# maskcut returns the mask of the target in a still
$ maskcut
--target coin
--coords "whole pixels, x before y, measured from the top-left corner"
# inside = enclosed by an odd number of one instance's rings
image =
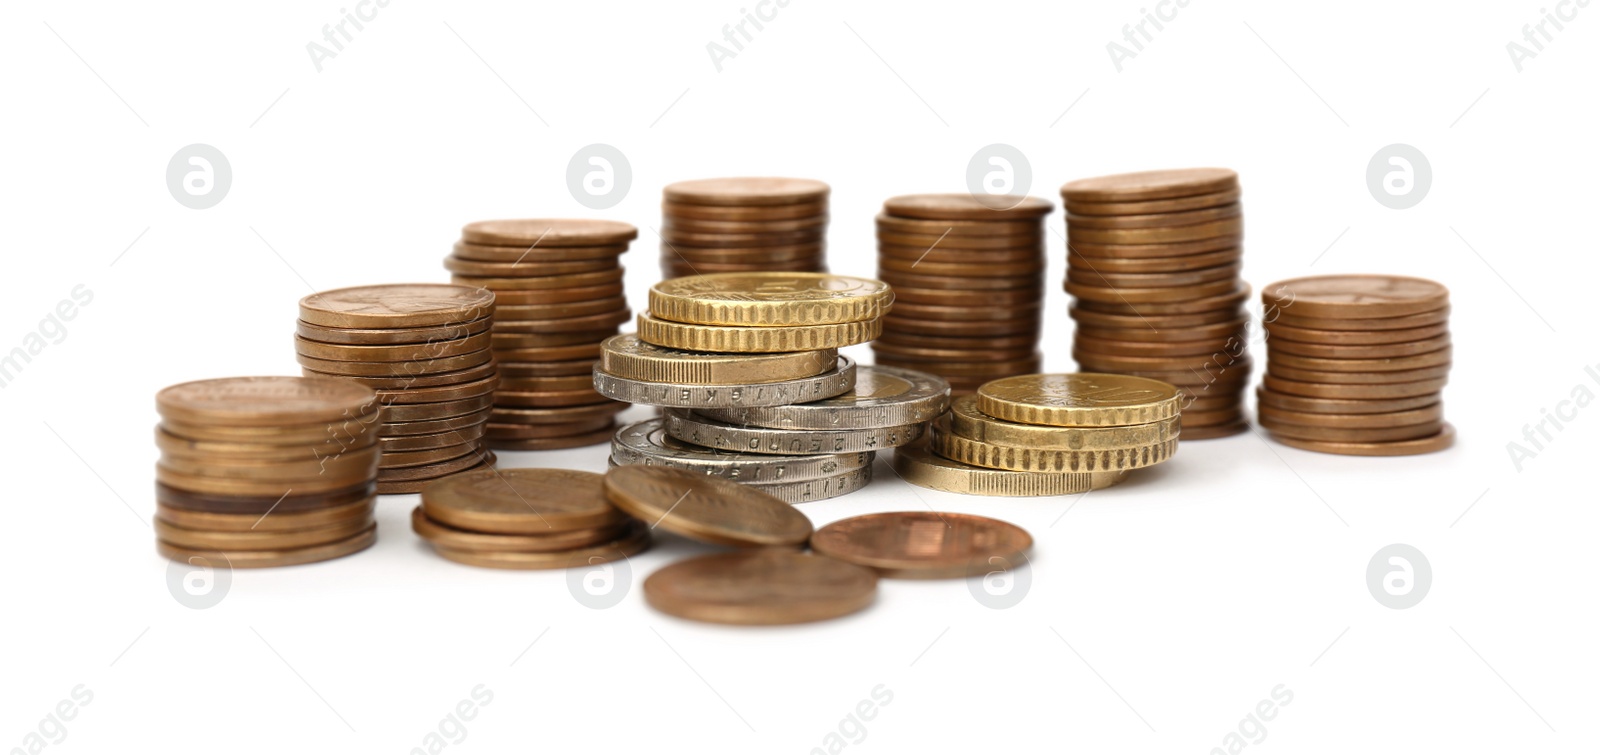
[[[826,214],[815,214],[808,216],[793,218],[774,218],[755,220],[719,220],[685,217],[670,215],[664,216],[662,230],[683,231],[697,233],[730,233],[734,234],[780,232],[816,231],[826,226],[829,219]]]
[[[902,346],[893,340],[888,341],[880,340],[873,343],[875,353],[903,360],[931,363],[926,369],[936,369],[936,363],[948,359],[965,359],[981,361],[1006,361],[1026,358],[1035,351],[1036,333],[1029,332],[1012,338],[1024,343],[1006,348],[983,348],[975,343],[953,347],[932,347]],[[910,338],[908,334],[899,338]]]
[[[735,355],[691,352],[664,348],[645,343],[632,333],[608,338],[602,345],[601,361],[596,368],[610,375],[641,381],[690,385],[731,385],[769,381],[804,379],[836,368],[838,363],[837,350],[831,349],[797,352]]]
[[[545,362],[507,362],[499,364],[503,379],[512,380],[527,378],[577,376],[588,377],[595,364],[593,359],[569,360]]]
[[[1040,223],[1033,219],[1015,220],[988,219],[984,220],[926,219],[899,217],[886,213],[881,213],[874,219],[880,233],[911,235],[965,237],[971,236],[984,237],[1007,237],[1027,239],[1043,238]]]
[[[614,327],[631,319],[632,311],[626,307],[590,315],[544,319],[515,319],[509,316],[497,315],[495,326],[497,336],[505,334],[570,334],[583,340],[573,342],[594,342],[615,333]]]
[[[157,409],[163,418],[185,423],[242,426],[297,425],[339,421],[368,414],[375,409],[376,395],[370,389],[336,380],[299,377],[242,377],[196,381],[170,386],[157,393]]]
[[[1233,204],[1239,200],[1241,192],[1237,187],[1217,192],[1165,199],[1137,201],[1082,201],[1064,197],[1064,203],[1068,212],[1079,215],[1103,216],[1110,215],[1147,215],[1160,213],[1179,212]]]
[[[1422,327],[1396,330],[1317,330],[1294,327],[1275,322],[1265,322],[1264,326],[1274,338],[1301,344],[1313,344],[1330,346],[1366,346],[1400,344],[1433,339],[1448,334],[1448,324],[1443,322]]]
[[[1446,385],[1448,378],[1436,378],[1404,383],[1372,384],[1357,385],[1353,384],[1328,384],[1297,381],[1281,378],[1269,373],[1263,377],[1263,384],[1272,391],[1316,398],[1349,399],[1379,399],[1406,398],[1436,393]]]
[[[446,559],[467,565],[489,568],[528,570],[588,567],[633,556],[647,549],[651,542],[649,529],[640,522],[632,522],[626,526],[621,536],[612,542],[566,551],[548,552],[464,549],[434,544],[435,551]]]
[[[1130,470],[1154,465],[1166,461],[1177,449],[1178,439],[1175,435],[1169,439],[1145,445],[1111,449],[1089,450],[1051,449],[1004,445],[966,438],[951,433],[948,417],[934,421],[931,427],[929,448],[940,456],[971,465],[1020,472],[1046,472],[1050,473]]]
[[[1091,373],[1024,375],[992,381],[979,389],[977,409],[989,417],[1027,424],[1069,427],[1096,427],[1144,424],[1168,419],[1177,415],[1180,403],[1179,393],[1172,385],[1154,380],[1129,376]]]
[[[490,393],[470,398],[432,403],[404,404],[391,404],[380,407],[380,418],[386,423],[411,422],[450,418],[474,413],[493,405],[496,397]]]
[[[369,496],[355,501],[298,511],[279,511],[275,509],[261,513],[232,513],[195,510],[171,506],[158,501],[156,520],[190,530],[238,532],[282,532],[311,529],[355,521],[370,521],[376,499]]]
[[[1431,436],[1410,440],[1379,442],[1347,442],[1304,440],[1268,432],[1271,438],[1281,444],[1304,450],[1347,455],[1370,456],[1397,456],[1430,453],[1446,449],[1453,445],[1456,433],[1452,425],[1445,422],[1439,432]]]
[[[613,259],[628,251],[628,243],[559,247],[542,244],[483,245],[457,241],[452,248],[452,256],[459,259],[492,262],[525,262],[599,260]]]
[[[1238,187],[1238,177],[1235,171],[1224,168],[1193,168],[1173,170],[1160,170],[1128,173],[1076,180],[1063,185],[1059,191],[1065,200],[1078,202],[1119,202],[1153,200],[1202,195],[1231,190]]]
[[[915,424],[885,427],[826,430],[794,430],[739,426],[713,420],[687,410],[667,409],[662,413],[667,434],[682,441],[710,448],[740,452],[785,455],[846,453],[896,447],[913,441],[922,435],[925,425]]]
[[[611,424],[596,430],[557,437],[509,439],[502,437],[491,438],[491,445],[495,448],[501,450],[532,451],[543,451],[567,449],[599,444],[607,441],[613,436],[615,429]]]
[[[462,241],[469,244],[490,245],[527,245],[535,247],[578,247],[600,245],[623,244],[637,238],[637,229],[630,224],[614,221],[590,219],[515,219],[479,221],[467,224],[462,230]]]
[[[873,478],[873,469],[871,464],[854,469],[846,470],[818,478],[778,483],[745,483],[763,492],[791,504],[805,503],[839,497],[859,490],[867,486]],[[867,456],[874,456],[873,452],[867,452]]]
[[[432,544],[455,549],[475,550],[538,552],[548,553],[588,547],[613,541],[626,532],[627,524],[624,520],[598,527],[539,534],[513,534],[485,533],[454,527],[434,520],[428,517],[423,506],[419,505],[412,511],[411,520],[413,531]]]
[[[875,598],[877,577],[872,570],[824,556],[777,550],[759,550],[708,555],[679,561],[656,571],[647,578],[643,588],[646,601],[658,611],[689,620],[736,625],[784,625],[826,620],[854,613],[868,607]]]
[[[1234,233],[1192,240],[1155,243],[1118,242],[1114,243],[1092,243],[1085,239],[1069,238],[1066,245],[1069,255],[1097,260],[1102,258],[1127,259],[1174,258],[1189,255],[1203,254],[1238,248],[1242,240],[1242,234]]]
[[[1096,302],[1119,303],[1141,313],[1157,311],[1155,307],[1140,306],[1149,303],[1186,303],[1218,297],[1225,297],[1237,291],[1238,284],[1235,277],[1196,285],[1152,288],[1130,288],[1101,286],[1067,281],[1064,288],[1080,302]]]
[[[281,490],[257,496],[224,494],[220,495],[187,491],[157,482],[156,497],[158,505],[193,512],[205,512],[223,515],[253,516],[258,519],[268,514],[295,514],[333,508],[372,498],[375,492],[373,480],[367,479],[345,488],[318,493],[296,493],[291,490],[287,495]]]
[[[340,451],[314,459],[294,460],[264,460],[214,457],[188,457],[164,453],[158,463],[159,468],[171,473],[201,478],[220,477],[260,483],[273,483],[292,486],[303,481],[309,485],[312,480],[322,483],[338,480],[348,485],[371,477],[376,471],[380,453],[375,445],[360,450]]]
[[[813,532],[809,518],[784,501],[731,481],[686,470],[655,466],[623,466],[609,469],[604,476],[604,491],[612,504],[650,525],[703,542],[741,547],[781,546],[796,547],[803,545]]]
[[[376,540],[376,523],[354,536],[340,541],[301,548],[288,549],[227,551],[222,554],[228,568],[254,568],[286,566],[324,561],[357,553],[371,546]],[[158,541],[158,553],[170,560],[189,563],[198,563],[197,558],[212,563],[217,553],[210,549],[194,549]]]
[[[746,222],[807,218],[827,214],[828,208],[825,200],[778,205],[733,205],[721,206],[673,201],[669,200],[663,201],[662,210],[665,216],[677,219]]]
[[[492,361],[493,357],[488,348],[461,355],[388,362],[371,362],[328,360],[297,354],[296,361],[309,370],[337,376],[373,376],[392,377],[416,375],[428,375],[465,370]]]
[[[1412,383],[1427,380],[1447,378],[1451,369],[1449,364],[1416,369],[1379,372],[1324,371],[1300,369],[1274,363],[1269,365],[1268,374],[1288,380],[1335,385],[1370,385]]]
[[[823,202],[830,192],[827,183],[808,179],[769,177],[738,177],[689,180],[670,184],[662,190],[666,202],[696,205],[729,206],[772,206]]]
[[[440,419],[384,423],[381,427],[385,437],[407,437],[457,431],[484,423],[488,415],[487,410],[481,410],[458,416]]]
[[[1384,427],[1364,427],[1360,428],[1332,427],[1284,422],[1262,415],[1259,419],[1263,428],[1277,436],[1309,441],[1372,443],[1413,440],[1437,435],[1442,427],[1442,421],[1437,419],[1408,425],[1399,425]]]
[[[1224,280],[1237,279],[1241,268],[1236,262],[1213,267],[1155,272],[1123,273],[1097,269],[1069,269],[1068,281],[1072,283],[1120,289],[1149,289],[1182,287],[1189,288]]]
[[[1040,293],[1040,281],[1037,275],[998,277],[958,277],[907,272],[880,268],[878,278],[897,289],[901,287],[943,290],[972,291],[1006,291],[1021,297],[1020,290],[1027,290],[1035,295]]]
[[[484,317],[474,321],[418,328],[341,328],[321,326],[303,321],[296,321],[296,335],[308,340],[329,343],[370,345],[385,344],[414,344],[453,340],[485,332],[489,329],[492,318]]]
[[[1387,414],[1411,411],[1439,403],[1438,393],[1425,393],[1410,397],[1382,399],[1337,399],[1308,397],[1278,392],[1262,386],[1257,389],[1258,411],[1267,408],[1284,411],[1341,415]]]
[[[1435,337],[1406,342],[1364,345],[1329,345],[1294,342],[1274,337],[1268,341],[1269,358],[1277,356],[1330,359],[1396,359],[1414,357],[1449,349],[1452,343],[1450,335],[1446,333]]]
[[[907,305],[973,309],[991,307],[1001,308],[1014,306],[1037,307],[1045,297],[1041,287],[987,291],[966,291],[947,289],[925,289],[902,285],[894,285],[894,293],[896,298],[894,311],[899,311]],[[995,314],[993,319],[1012,319],[1001,314]]]
[[[492,315],[495,297],[492,292],[471,287],[437,284],[391,284],[338,289],[309,295],[300,301],[300,319],[311,324],[330,327],[375,328],[414,328],[468,322]]]
[[[179,457],[220,461],[237,460],[248,462],[290,461],[298,460],[312,461],[350,451],[369,450],[373,445],[367,438],[349,439],[342,437],[327,437],[315,442],[292,442],[288,443],[221,441],[187,438],[173,433],[163,425],[158,425],[155,432],[157,448],[164,454]]]
[[[1029,358],[1006,362],[941,362],[939,368],[947,382],[962,378],[981,378],[986,382],[997,375],[1006,376],[1036,373],[1042,359],[1037,353]],[[874,366],[894,367],[922,371],[919,367],[923,363],[906,360],[895,360],[879,355]]]
[[[1089,272],[1128,274],[1147,273],[1165,273],[1210,268],[1239,262],[1242,258],[1242,248],[1232,247],[1218,250],[1172,257],[1093,257],[1076,254],[1069,249],[1068,260],[1069,274],[1080,267]]]
[[[292,481],[243,479],[231,476],[232,469],[226,471],[230,476],[213,476],[185,473],[158,464],[156,468],[156,482],[178,490],[212,496],[274,497],[297,493],[304,495],[337,491],[368,483],[376,471],[376,467],[366,467],[339,477],[323,477],[296,479]]]
[[[402,374],[398,375],[350,376],[320,373],[310,369],[302,369],[307,377],[331,378],[363,385],[381,392],[450,385],[472,382],[496,374],[496,365],[490,360],[474,366],[455,371],[422,375]]]
[[[873,452],[854,452],[834,454],[770,455],[722,451],[682,442],[666,434],[662,418],[654,418],[626,426],[616,433],[612,441],[611,459],[619,464],[637,464],[676,467],[749,484],[775,484],[822,478],[871,466]]]
[[[1292,296],[1294,317],[1357,319],[1401,317],[1435,311],[1445,306],[1449,298],[1448,289],[1433,281],[1417,278],[1386,275],[1331,275],[1291,279],[1279,282],[1264,290],[1264,295]]]
[[[1043,217],[1054,209],[1049,201],[1035,197],[1014,197],[986,196],[981,200],[969,194],[924,194],[892,197],[884,202],[884,209],[889,215],[906,218],[941,220],[994,220]],[[1005,209],[995,209],[996,205],[1005,206]]]
[[[925,511],[872,513],[836,521],[818,530],[811,538],[811,546],[816,553],[876,570],[882,576],[897,578],[958,578],[983,575],[995,571],[997,565],[1019,565],[1032,545],[1032,538],[1026,531],[1010,523],[978,515]]]
[[[531,264],[527,261],[498,262],[464,259],[451,256],[445,258],[443,265],[447,271],[461,275],[489,277],[512,277],[560,275],[598,272],[617,268],[616,259],[558,261],[537,260]]]
[[[895,448],[893,467],[905,481],[917,486],[959,494],[1009,497],[1028,496],[1050,496],[1082,493],[1116,484],[1127,476],[1128,470],[1059,473],[1015,472],[980,467],[946,459],[931,452],[923,442]]]
[[[574,286],[563,288],[550,288],[534,290],[498,290],[494,292],[497,304],[518,305],[544,305],[585,301],[623,296],[623,287],[619,281],[594,285]]]
[[[1222,308],[1190,314],[1164,315],[1132,313],[1124,314],[1099,312],[1075,305],[1069,308],[1069,315],[1080,327],[1116,329],[1122,331],[1142,330],[1158,332],[1169,329],[1176,330],[1215,324],[1239,319],[1243,313],[1236,308]]]
[[[1354,331],[1405,330],[1447,324],[1450,307],[1446,306],[1439,309],[1409,315],[1390,317],[1350,318],[1340,317],[1328,318],[1301,316],[1283,310],[1273,325],[1310,330]]]
[[[893,300],[893,292],[881,281],[821,273],[726,273],[682,278],[658,283],[649,290],[649,304],[652,317],[678,322],[711,325],[800,326],[851,322],[876,318]]]
[[[512,440],[550,439],[570,437],[614,429],[614,420],[610,415],[576,422],[567,422],[540,424],[511,424],[487,423],[485,427],[486,435],[495,441]]]
[[[486,415],[482,415],[478,423],[459,430],[449,431],[433,434],[388,437],[380,439],[380,445],[384,454],[439,448],[477,440],[484,435],[486,428]]]
[[[469,453],[439,463],[409,467],[385,468],[379,480],[379,493],[384,494],[403,492],[418,492],[428,483],[439,478],[452,475],[484,465],[492,465],[495,459],[494,455],[486,450],[485,446],[479,442]]]
[[[422,361],[436,358],[456,356],[485,349],[489,344],[489,333],[480,333],[466,338],[418,344],[364,345],[330,344],[307,340],[296,335],[295,346],[298,354],[315,358],[341,361],[372,362]]]
[[[1249,297],[1249,286],[1240,282],[1232,291],[1196,299],[1181,301],[1127,303],[1096,300],[1080,299],[1075,303],[1078,310],[1091,310],[1115,314],[1135,315],[1147,318],[1155,316],[1218,312],[1228,318],[1239,316],[1238,307]]]
[[[594,272],[528,277],[486,277],[452,274],[452,283],[459,285],[476,287],[497,292],[501,290],[522,291],[546,290],[604,286],[619,283],[623,278],[625,268],[618,266],[613,269]]]
[[[637,316],[638,338],[658,346],[696,351],[745,353],[787,352],[837,348],[869,341],[881,334],[882,320],[873,320],[824,325],[771,327],[690,325],[661,320],[646,313]]]
[[[1314,357],[1269,351],[1271,363],[1274,367],[1287,367],[1299,369],[1339,372],[1388,372],[1450,365],[1452,357],[1452,349],[1448,346],[1439,349],[1418,354],[1381,358],[1334,358]]]
[[[372,526],[370,516],[365,519],[331,523],[304,529],[279,531],[265,530],[248,530],[242,531],[191,529],[178,526],[159,517],[152,521],[158,540],[174,547],[229,552],[239,551],[280,550],[306,548],[344,540],[357,535]]]
[[[801,430],[828,430],[901,426],[926,422],[943,413],[949,402],[949,383],[941,378],[924,372],[884,366],[862,366],[857,369],[854,389],[832,398],[788,405],[698,410],[700,416],[727,423],[767,428]]]
[[[1111,229],[1156,228],[1189,225],[1216,221],[1239,217],[1242,213],[1240,205],[1235,203],[1226,205],[1190,210],[1128,215],[1086,215],[1069,212],[1066,219],[1072,227],[1091,229]]]
[[[490,422],[502,424],[552,424],[572,422],[579,422],[602,417],[610,417],[628,408],[627,404],[616,402],[607,402],[603,404],[583,406],[526,409],[505,407],[496,407],[490,415]]]
[[[1103,427],[1059,427],[1017,423],[994,418],[979,412],[977,396],[955,398],[951,403],[948,420],[951,433],[958,436],[995,445],[1022,446],[1039,449],[1083,451],[1109,450],[1152,445],[1177,437],[1179,433],[1179,418],[1175,417],[1144,424]],[[1183,412],[1183,419],[1186,424],[1191,414]]]
[[[850,391],[857,381],[857,369],[854,360],[840,356],[834,369],[821,375],[796,380],[756,383],[745,385],[690,385],[625,379],[596,369],[592,385],[600,394],[617,400],[648,405],[694,408],[755,407],[775,406],[828,399]]]

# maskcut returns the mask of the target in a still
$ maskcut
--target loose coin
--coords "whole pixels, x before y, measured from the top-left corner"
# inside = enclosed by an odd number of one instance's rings
[[[979,389],[977,409],[993,418],[1026,424],[1072,427],[1097,427],[1142,424],[1161,421],[1177,415],[1180,404],[1179,392],[1170,384],[1139,377],[1091,373],[1024,375],[992,381]]]
[[[759,550],[708,555],[676,562],[654,572],[644,583],[645,600],[655,609],[684,619],[733,625],[783,625],[825,620],[861,611],[874,601],[877,575],[867,568],[822,556],[778,550]]]
[[[918,486],[957,494],[1013,497],[1026,496],[1050,496],[1082,493],[1116,484],[1127,476],[1128,470],[1052,473],[1006,471],[980,467],[946,459],[931,452],[923,442],[894,449],[894,468],[905,481]]]
[[[802,546],[813,532],[808,518],[788,503],[748,486],[686,470],[654,466],[624,466],[609,469],[604,477],[605,494],[612,504],[652,526],[705,542],[742,547],[779,546]]]
[[[819,529],[811,539],[812,549],[819,554],[874,569],[884,576],[902,578],[961,578],[987,574],[999,567],[1020,565],[1032,545],[1032,538],[1026,531],[1010,523],[978,515],[925,511],[873,513],[840,520]]]
[[[863,366],[858,368],[853,389],[834,398],[782,406],[699,410],[698,415],[728,423],[786,430],[832,430],[911,425],[928,421],[944,412],[949,402],[950,384],[942,378],[923,372],[883,366]]]

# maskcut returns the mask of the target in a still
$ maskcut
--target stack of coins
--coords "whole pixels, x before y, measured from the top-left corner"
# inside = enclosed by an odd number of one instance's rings
[[[422,503],[412,513],[413,529],[444,558],[468,565],[506,569],[550,569],[588,566],[624,558],[645,550],[650,544],[649,527],[612,506],[603,492],[601,475],[575,470],[530,468],[499,470],[483,470],[462,474],[429,485],[422,490]]]
[[[825,253],[829,185],[810,179],[747,177],[682,181],[664,188],[661,257],[662,274],[668,278],[724,272],[788,271],[813,272],[826,270]]]
[[[1050,495],[1084,492],[1119,483],[1130,471],[1163,462],[1175,452],[1179,438],[1181,397],[1177,387],[1154,380],[1130,376],[1077,373],[1016,376],[983,384],[974,396],[956,398],[948,415],[935,421],[928,447],[896,450],[895,467],[908,482],[949,492],[1005,496]]]
[[[1268,347],[1267,370],[1257,394],[1259,423],[1280,443],[1308,450],[1349,455],[1388,456],[1428,453],[1450,447],[1456,432],[1443,418],[1441,392],[1447,380],[1453,357],[1448,329],[1449,297],[1447,288],[1430,280],[1395,276],[1341,275],[1293,279],[1280,282],[1266,290]]]
[[[609,439],[615,430],[614,415],[626,407],[594,392],[589,379],[602,340],[617,333],[617,326],[632,317],[623,292],[623,269],[617,260],[637,234],[635,226],[615,221],[570,219],[487,220],[466,225],[445,265],[456,283],[494,291],[496,303],[491,342],[501,377],[486,435],[492,448],[508,450],[546,450],[592,445]]]
[[[302,298],[295,342],[298,361],[307,377],[337,377],[377,391],[382,454],[378,479],[378,493],[413,493],[437,478],[493,462],[483,437],[498,382],[489,329],[496,301],[492,291],[445,284],[397,284],[338,289]]]
[[[989,379],[1038,372],[1041,362],[1038,347],[1041,324],[1045,259],[1043,218],[1053,209],[1048,201],[1032,197],[977,197],[964,195],[906,195],[889,199],[877,219],[879,277],[895,288],[896,310],[885,319],[883,336],[872,345],[877,364],[928,371],[947,379],[956,393],[969,393]]]
[[[1245,307],[1250,288],[1240,279],[1242,224],[1237,173],[1227,169],[1207,168],[1133,173],[1068,182],[1060,189],[1067,210],[1068,271],[1065,289],[1076,299],[1069,312],[1076,322],[1073,355],[1082,370],[1149,377],[1175,385],[1184,391],[1183,423],[1185,440],[1225,437],[1248,429],[1242,405],[1251,367],[1246,348],[1249,319]]]
[[[377,396],[369,389],[340,380],[291,377],[240,377],[183,383],[157,393],[158,424],[157,511],[154,522],[160,554],[176,561],[232,567],[280,566],[327,560],[361,551],[375,542],[374,499],[380,452]]]

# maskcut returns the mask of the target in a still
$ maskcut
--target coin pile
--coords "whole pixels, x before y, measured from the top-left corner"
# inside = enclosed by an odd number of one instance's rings
[[[1156,380],[1122,375],[1076,373],[1015,376],[986,383],[972,396],[956,398],[949,413],[934,422],[929,443],[923,448],[897,449],[894,466],[909,483],[943,491],[998,496],[1030,496],[1078,493],[1117,484],[1132,470],[1164,462],[1176,451],[1179,435],[1181,394],[1176,387]]]
[[[661,240],[661,269],[666,278],[723,272],[789,271],[814,272],[826,270],[825,251],[829,187],[826,183],[808,179],[757,177],[742,177],[684,181],[668,185],[663,192]]]
[[[623,269],[617,260],[637,234],[635,226],[615,221],[575,219],[487,220],[468,224],[445,264],[455,283],[494,291],[496,304],[490,340],[501,377],[486,435],[492,448],[507,450],[550,450],[603,443],[615,432],[614,415],[626,407],[595,393],[589,379],[601,343],[631,317],[623,291]]]
[[[379,407],[373,391],[345,381],[294,377],[239,377],[178,384],[158,392],[156,404],[161,420],[155,431],[160,455],[156,471],[157,511],[154,522],[160,554],[172,560],[237,568],[281,566],[326,560],[362,551],[377,539],[373,514],[379,458]]]
[[[1293,279],[1277,283],[1266,290],[1267,370],[1257,394],[1259,423],[1280,443],[1308,450],[1349,455],[1390,456],[1434,452],[1451,446],[1456,432],[1442,417],[1441,391],[1447,382],[1453,356],[1448,328],[1449,290],[1434,281],[1399,276],[1339,275]]]
[[[377,392],[381,456],[377,492],[384,494],[416,492],[433,479],[494,462],[483,438],[498,380],[489,329],[496,301],[491,291],[447,284],[390,284],[340,289],[309,295],[300,301],[295,346],[304,376],[336,378],[360,384]]]
[[[1183,422],[1185,440],[1225,437],[1248,429],[1242,404],[1252,365],[1247,353],[1249,287],[1240,278],[1243,230],[1238,175],[1229,169],[1203,168],[1132,173],[1072,181],[1060,189],[1067,210],[1068,270],[1065,288],[1076,300],[1069,311],[1077,326],[1072,354],[1082,370],[1149,377],[1178,386],[1184,393]]]
[[[876,364],[923,370],[946,378],[957,393],[968,393],[990,379],[1038,372],[1042,361],[1037,349],[1041,327],[1045,259],[1043,217],[1054,209],[1048,201],[1032,197],[981,197],[953,194],[899,196],[887,200],[877,220],[879,277],[895,288],[896,310],[885,318],[884,333],[873,345]]]
[[[537,468],[499,470],[489,469],[460,474],[431,484],[422,490],[421,503],[412,513],[412,528],[444,558],[467,565],[505,569],[551,569],[581,567],[622,559],[645,550],[650,544],[650,528],[612,505],[603,491],[601,475],[583,471]]]

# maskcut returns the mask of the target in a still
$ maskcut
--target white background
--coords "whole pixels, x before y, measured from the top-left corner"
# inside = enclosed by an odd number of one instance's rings
[[[1105,47],[1141,16],[1139,3],[864,4],[795,0],[717,73],[705,48],[741,16],[738,3],[428,4],[395,1],[317,73],[305,47],[341,16],[339,2],[7,5],[0,31],[5,143],[0,178],[7,269],[2,350],[16,346],[79,283],[95,298],[0,394],[6,418],[2,748],[17,747],[77,684],[94,692],[49,751],[409,752],[480,683],[495,695],[448,750],[810,752],[879,684],[894,694],[847,751],[1209,752],[1280,683],[1294,694],[1249,752],[1580,751],[1596,746],[1595,496],[1591,476],[1600,409],[1586,408],[1518,472],[1505,448],[1580,384],[1600,393],[1583,366],[1595,364],[1595,43],[1600,10],[1585,9],[1518,73],[1505,48],[1541,17],[1540,3],[1347,3],[1334,7],[1195,0],[1117,73]],[[723,175],[799,175],[833,184],[830,264],[838,273],[873,273],[873,214],[891,194],[964,190],[967,159],[994,141],[1018,146],[1032,162],[1032,194],[1052,198],[1067,179],[1140,169],[1222,164],[1242,174],[1248,231],[1245,277],[1256,285],[1311,272],[1385,272],[1433,277],[1452,288],[1455,366],[1445,405],[1461,439],[1448,453],[1392,460],[1326,456],[1275,446],[1255,434],[1185,444],[1172,462],[1087,498],[976,499],[908,487],[879,462],[879,480],[859,495],[804,506],[817,525],[856,513],[929,507],[1004,517],[1035,534],[1029,593],[1008,611],[981,606],[962,582],[885,581],[873,608],[844,620],[800,628],[740,629],[687,624],[646,609],[637,582],[666,562],[707,549],[673,538],[632,561],[631,594],[609,611],[580,606],[560,573],[505,573],[453,565],[434,556],[407,527],[414,495],[382,500],[379,545],[355,557],[307,567],[237,573],[220,606],[192,611],[171,597],[151,533],[154,391],[175,381],[243,374],[297,374],[290,342],[297,300],[314,288],[447,278],[439,263],[465,221],[495,217],[600,216],[640,225],[626,283],[636,308],[655,279],[659,188],[672,180]],[[632,191],[614,209],[589,211],[568,194],[564,168],[576,149],[598,141],[621,148],[633,165]],[[1409,211],[1380,207],[1364,185],[1368,158],[1395,141],[1419,147],[1434,167],[1430,195]],[[1408,611],[1381,607],[1364,585],[1368,559],[1390,542],[1419,547],[1434,569],[1432,592]],[[208,211],[181,207],[164,185],[167,160],[195,141],[220,148],[234,169],[231,193]],[[1046,368],[1071,370],[1062,242],[1052,233]],[[502,465],[603,469],[603,445],[568,452],[501,455]]]

